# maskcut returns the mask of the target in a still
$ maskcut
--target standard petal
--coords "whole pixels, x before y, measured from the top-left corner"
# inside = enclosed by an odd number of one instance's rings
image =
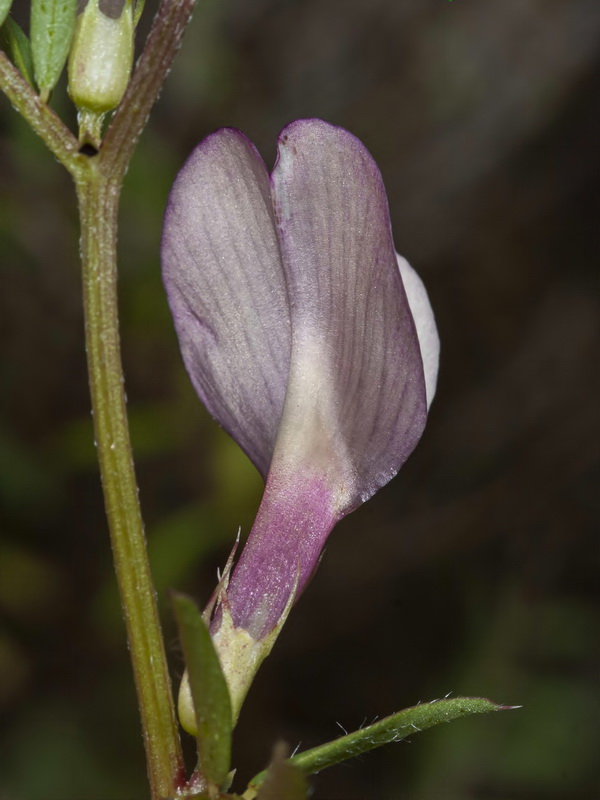
[[[169,198],[162,241],[163,277],[185,364],[193,385],[209,411],[234,438],[265,477],[268,471],[288,380],[291,340],[288,304],[273,215],[268,171],[256,149],[239,131],[223,128],[205,139],[192,154],[177,177]]]
[[[292,315],[292,347],[289,384],[272,467],[293,472],[309,464],[327,476],[328,485],[336,491],[336,508],[343,514],[360,504],[394,476],[416,445],[424,428],[427,410],[424,371],[416,330],[396,261],[385,191],[379,170],[363,144],[346,131],[318,120],[303,120],[289,125],[280,136],[277,162],[271,178],[276,220]]]
[[[403,283],[417,332],[424,369],[427,399],[427,405],[429,409],[436,392],[440,350],[440,342],[434,315],[425,286],[416,272],[406,259],[397,254],[397,259]]]

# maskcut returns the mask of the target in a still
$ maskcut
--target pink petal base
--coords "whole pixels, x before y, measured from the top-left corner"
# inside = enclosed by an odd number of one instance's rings
[[[256,639],[262,639],[275,628],[287,605],[293,591],[298,597],[313,573],[328,535],[340,517],[339,512],[333,510],[332,492],[321,477],[317,476],[308,469],[291,471],[279,468],[273,463],[255,522],[228,586],[227,597],[234,625],[245,629]],[[212,626],[218,630],[221,617],[217,614]]]

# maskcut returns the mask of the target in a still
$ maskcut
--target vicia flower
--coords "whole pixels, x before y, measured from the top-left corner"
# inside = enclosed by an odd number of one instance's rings
[[[210,627],[231,689],[235,715],[258,665],[269,650],[288,609],[314,572],[327,537],[336,523],[388,482],[405,462],[421,436],[436,383],[439,343],[433,316],[423,284],[407,262],[395,255],[385,190],[379,170],[365,147],[349,132],[312,118],[291,123],[279,136],[277,161],[271,175],[254,146],[239,131],[224,128],[207,137],[194,151],[176,179],[166,211],[162,249],[163,275],[185,364],[198,395],[215,418],[239,444],[266,480],[263,500],[243,551],[220,598]]]

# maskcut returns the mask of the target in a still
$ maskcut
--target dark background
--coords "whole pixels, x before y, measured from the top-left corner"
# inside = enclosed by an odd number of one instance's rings
[[[252,467],[204,412],[184,373],[160,281],[158,252],[161,218],[170,184],[190,149],[211,130],[226,124],[244,129],[271,165],[278,131],[296,117],[317,116],[350,129],[363,140],[378,162],[387,185],[397,248],[418,269],[429,290],[443,342],[438,393],[423,440],[397,479],[334,531],[320,569],[254,684],[235,736],[239,786],[265,764],[276,739],[307,748],[405,706],[454,693],[486,696],[524,709],[460,721],[332,769],[313,780],[315,800],[579,800],[598,798],[597,550],[598,488],[598,333],[597,292],[599,4],[587,0],[202,0],[127,177],[121,212],[120,263],[123,354],[141,496],[174,676],[183,668],[165,592],[175,586],[206,602],[239,525],[247,533],[260,498],[261,484]],[[0,794],[5,800],[136,800],[147,795],[141,737],[96,468],[83,347],[76,210],[69,178],[3,99],[0,103]],[[53,101],[62,114],[72,119],[63,87]]]

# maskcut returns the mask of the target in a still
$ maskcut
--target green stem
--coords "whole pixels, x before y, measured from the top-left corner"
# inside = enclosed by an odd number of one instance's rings
[[[0,87],[17,111],[26,119],[30,126],[44,141],[55,156],[72,174],[78,171],[81,162],[83,158],[79,153],[79,145],[77,140],[55,113],[42,101],[1,49],[0,52]]]
[[[118,188],[100,172],[97,158],[92,157],[76,182],[81,221],[81,247],[87,355],[96,440],[116,572],[126,622],[130,651],[140,708],[153,799],[172,797],[185,781],[179,738],[154,589],[149,567],[128,429],[119,342],[116,257]]]
[[[117,294],[117,213],[122,181],[136,144],[178,49],[196,0],[162,0],[124,98],[107,131],[98,155],[87,159],[87,170],[77,165],[70,169],[76,183],[80,212],[82,237],[81,242],[88,365],[97,445],[115,566],[128,633],[130,652],[140,708],[150,782],[153,799],[172,797],[185,785],[185,773],[171,687],[145,541],[128,429],[120,352]]]
[[[161,0],[149,35],[122,102],[111,123],[97,155],[91,157],[81,152],[77,139],[25,81],[4,53],[0,51],[0,88],[74,178],[80,208],[84,306],[89,377],[97,447],[116,572],[127,629],[131,657],[141,713],[152,799],[170,798],[183,789],[185,778],[180,742],[153,584],[148,559],[128,429],[120,352],[117,295],[117,214],[122,182],[135,146],[177,51],[196,0]]]

